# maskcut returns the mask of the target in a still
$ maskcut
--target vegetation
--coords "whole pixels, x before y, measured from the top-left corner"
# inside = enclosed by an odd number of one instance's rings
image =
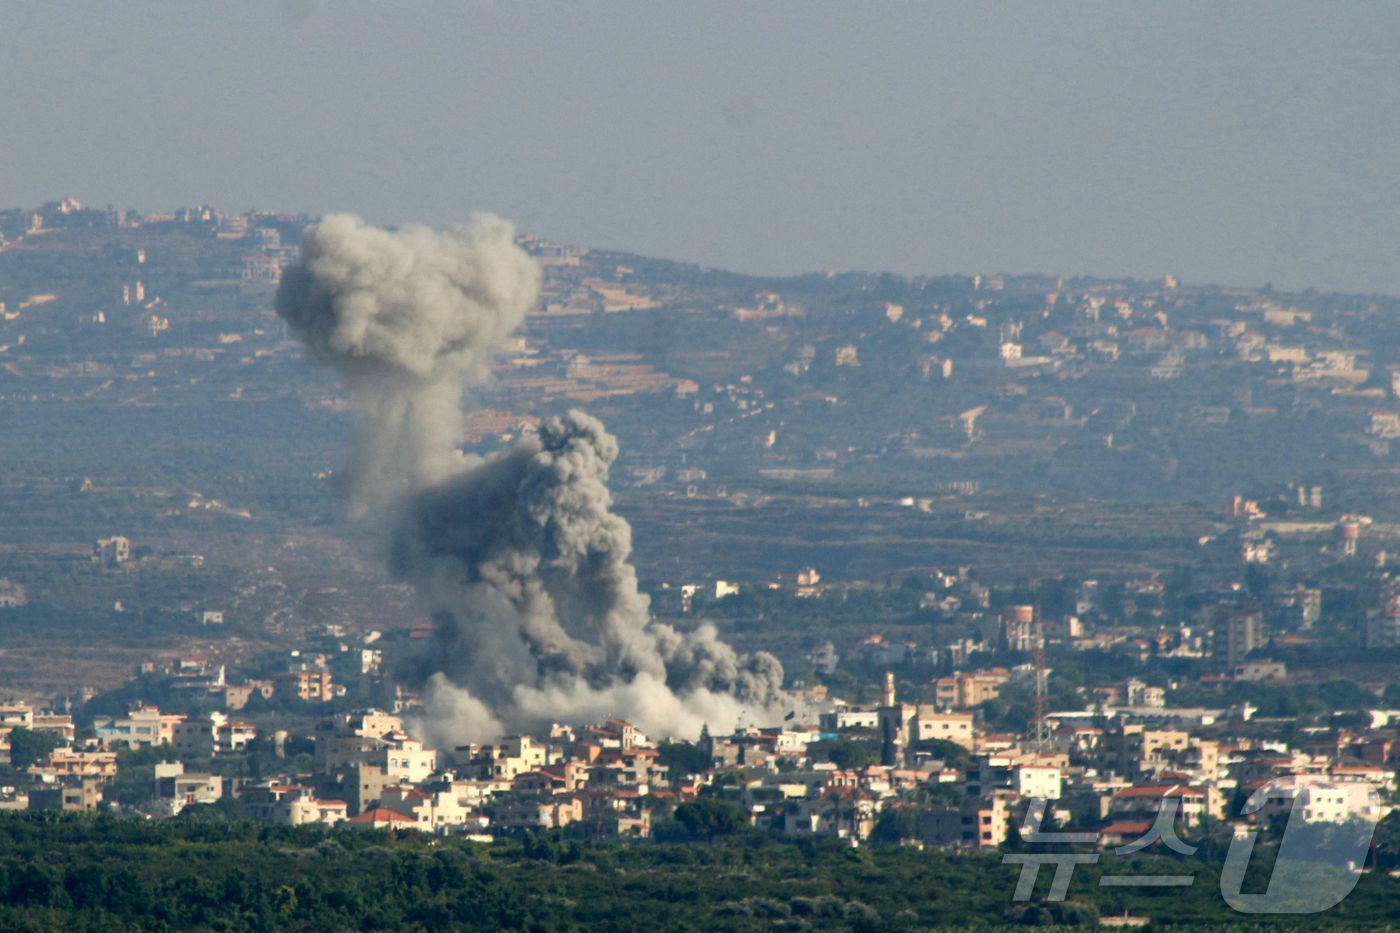
[[[711,753],[705,747],[688,742],[662,742],[659,747],[658,761],[667,768],[674,779],[684,775],[701,774],[709,769],[711,762]]]
[[[813,743],[809,748],[809,753],[818,758],[824,757],[843,770],[858,770],[872,764],[879,764],[881,760],[880,744],[873,740],[858,740],[845,737]]]
[[[754,929],[778,924],[853,929],[904,929],[1012,924],[1085,923],[1125,912],[1168,923],[1222,926],[1248,919],[1232,912],[1219,897],[1217,866],[1193,859],[1113,858],[1077,868],[1067,902],[1045,902],[1049,871],[1044,869],[1031,902],[1012,902],[1019,867],[1002,864],[1000,853],[953,855],[894,846],[858,851],[810,839],[790,844],[739,827],[714,843],[595,844],[548,833],[487,845],[420,835],[268,826],[239,820],[213,807],[164,823],[45,813],[11,814],[0,818],[0,927],[7,930],[360,929]],[[1372,873],[1342,904],[1322,916],[1269,918],[1286,924],[1383,923],[1400,913],[1400,892],[1383,873]],[[1198,879],[1189,889],[1101,888],[1099,875],[1189,873]],[[717,800],[676,809],[694,815],[696,829],[729,824]],[[898,834],[897,818],[885,830]]]
[[[61,743],[58,736],[51,733],[37,732],[18,726],[10,731],[9,736],[11,768],[16,771],[23,771],[44,758]]]
[[[743,811],[733,804],[711,797],[703,797],[676,807],[674,817],[692,836],[714,841],[717,837],[736,833],[747,827],[747,820]]]
[[[1266,683],[1234,682],[1219,688],[1184,685],[1170,693],[1169,702],[1179,706],[1222,706],[1248,702],[1257,708],[1257,714],[1264,717],[1310,716],[1323,717],[1342,711],[1359,711],[1374,708],[1382,702],[1374,693],[1351,681],[1338,680],[1318,683]]]

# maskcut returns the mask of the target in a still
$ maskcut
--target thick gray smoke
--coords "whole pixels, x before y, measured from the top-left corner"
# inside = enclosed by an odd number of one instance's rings
[[[648,598],[639,591],[631,557],[631,527],[613,511],[606,479],[618,445],[595,418],[576,411],[544,421],[537,436],[413,497],[394,538],[393,569],[432,597],[437,620],[431,664],[515,726],[537,725],[550,719],[574,719],[578,710],[629,717],[666,733],[695,733],[706,719],[717,725],[733,724],[746,712],[759,715],[780,699],[782,666],[767,653],[738,656],[708,625],[686,635],[651,620]]]
[[[303,232],[300,263],[285,270],[277,295],[276,309],[315,360],[336,370],[344,379],[352,405],[362,416],[345,486],[352,514],[358,516],[408,490],[442,479],[452,471],[459,437],[460,403],[464,389],[489,377],[491,361],[537,299],[540,282],[539,266],[514,243],[514,228],[508,222],[483,214],[468,226],[440,233],[424,227],[408,227],[393,232],[365,225],[358,217],[332,214]]]
[[[486,377],[491,359],[536,298],[539,276],[535,263],[513,243],[513,230],[505,222],[485,217],[466,230],[440,234],[418,228],[392,233],[367,227],[353,217],[336,216],[306,230],[302,263],[286,272],[277,307],[316,359],[340,371],[363,418],[350,477],[352,509],[384,508],[397,516],[391,547],[392,569],[424,596],[435,622],[434,644],[418,673],[428,689],[426,726],[440,744],[490,740],[505,730],[618,715],[660,735],[695,735],[705,721],[720,729],[774,712],[781,699],[782,666],[769,654],[739,655],[708,625],[686,634],[654,621],[631,562],[631,529],[612,507],[606,480],[619,446],[599,421],[577,410],[545,421],[536,435],[487,460],[466,460],[456,453],[463,388]]]

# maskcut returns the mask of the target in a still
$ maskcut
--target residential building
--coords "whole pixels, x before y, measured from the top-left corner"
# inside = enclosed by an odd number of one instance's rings
[[[132,548],[130,540],[123,536],[114,536],[106,538],[98,539],[94,545],[92,553],[92,560],[107,567],[114,567],[128,562],[132,555]]]
[[[1010,678],[1009,672],[1003,669],[994,669],[985,671],[956,673],[947,677],[939,678],[935,683],[937,705],[943,708],[959,710],[971,709],[999,696],[1000,689]]]

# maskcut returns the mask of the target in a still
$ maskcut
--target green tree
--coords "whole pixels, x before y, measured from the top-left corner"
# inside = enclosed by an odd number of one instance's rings
[[[714,798],[699,798],[677,806],[674,817],[693,836],[706,838],[712,841],[719,836],[733,834],[748,826],[744,813],[736,805]]]
[[[897,844],[906,839],[914,839],[919,837],[920,831],[919,810],[913,807],[905,806],[888,806],[882,810],[872,833],[872,841],[887,844]]]
[[[943,761],[947,767],[959,770],[965,770],[971,766],[974,760],[972,753],[962,746],[947,739],[935,738],[917,740],[912,747],[917,750],[927,752]]]
[[[1262,597],[1269,590],[1272,580],[1268,572],[1261,564],[1251,563],[1246,567],[1245,578],[1246,587],[1251,596],[1257,599]]]
[[[658,750],[658,761],[668,768],[673,779],[685,775],[702,773],[708,769],[711,762],[711,755],[701,746],[685,742],[662,742]]]
[[[24,770],[44,758],[61,743],[59,737],[50,733],[36,732],[22,727],[18,727],[11,730],[9,737],[11,767],[18,771]]]
[[[813,743],[811,749],[844,770],[859,770],[879,760],[879,748],[877,743],[859,741],[847,738],[840,738],[833,740]]]

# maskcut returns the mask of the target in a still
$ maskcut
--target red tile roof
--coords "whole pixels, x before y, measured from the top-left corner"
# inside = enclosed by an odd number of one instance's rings
[[[356,817],[352,818],[347,822],[359,824],[395,823],[402,823],[417,824],[415,819],[385,808],[374,808]]]
[[[392,793],[400,799],[406,801],[421,801],[431,799],[429,795],[423,792],[413,788],[393,787],[395,788],[387,788],[382,792],[387,795]]]

